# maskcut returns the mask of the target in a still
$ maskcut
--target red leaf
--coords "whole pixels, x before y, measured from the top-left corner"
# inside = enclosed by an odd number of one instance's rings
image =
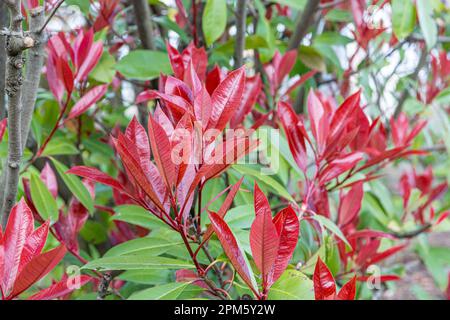
[[[363,154],[360,152],[355,152],[343,156],[330,162],[326,168],[321,172],[320,176],[320,184],[324,184],[333,179],[337,177],[343,173],[356,166],[363,158]]]
[[[230,73],[229,73],[227,77],[221,82],[212,95],[212,110],[209,123],[207,128],[213,128],[222,131],[226,126],[233,115],[234,112],[239,105],[241,101],[244,89],[245,81],[245,71],[244,67],[242,67]]]
[[[332,119],[330,129],[330,137],[329,141],[335,141],[339,137],[350,121],[353,121],[352,113],[353,115],[355,110],[358,106],[359,108],[361,91],[359,90],[354,94],[348,97],[339,107],[336,111]]]
[[[360,181],[360,183],[355,184],[345,196],[341,196],[338,213],[338,224],[341,228],[352,222],[358,215],[360,210],[363,197],[363,185]]]
[[[128,173],[130,177],[132,177],[137,184],[143,191],[152,201],[157,207],[164,211],[164,207],[162,205],[154,190],[152,185],[145,174],[141,167],[140,162],[136,155],[134,155],[130,152],[129,147],[126,142],[126,138],[121,134],[119,134],[118,139],[115,144],[118,152],[122,160],[122,162]]]
[[[171,144],[167,135],[163,128],[150,116],[148,123],[148,130],[151,148],[153,152],[155,162],[159,170],[161,176],[162,176],[169,191],[171,191],[177,180],[175,166],[172,157],[171,153],[172,149]]]
[[[376,254],[364,263],[365,266],[369,266],[385,259],[404,249],[409,244],[406,244],[402,245],[398,245],[381,252]]]
[[[356,276],[354,276],[351,280],[346,283],[340,290],[337,296],[337,299],[340,300],[353,300],[355,299],[356,291]]]
[[[60,57],[57,61],[58,70],[59,76],[62,81],[67,92],[70,93],[73,91],[74,82],[73,75],[72,70],[71,70],[69,65],[66,59]]]
[[[101,41],[98,41],[92,45],[90,50],[86,57],[81,66],[77,71],[75,82],[79,82],[85,79],[92,70],[97,64],[103,52],[103,45]]]
[[[289,147],[294,158],[294,159],[301,170],[305,172],[307,164],[307,159],[306,146],[305,139],[307,139],[307,135],[304,127],[302,122],[297,116],[292,108],[288,103],[280,101],[278,105],[278,116],[280,119],[288,140]]]
[[[76,102],[76,103],[71,110],[66,120],[66,121],[79,116],[85,112],[94,104],[102,98],[105,94],[107,90],[107,84],[103,85],[100,85],[93,88],[84,95],[82,96],[80,100]]]
[[[293,254],[298,241],[299,231],[299,221],[293,209],[289,206],[278,213],[273,220],[280,240],[276,259],[269,277],[269,286],[276,282],[286,269]]]
[[[0,121],[0,144],[2,140],[7,127],[7,118],[5,118]]]
[[[84,166],[77,166],[68,170],[66,173],[80,176],[102,184],[107,185],[120,191],[124,192],[124,186],[117,180],[104,173],[98,169]]]
[[[143,168],[145,171],[145,168],[150,166],[151,158],[151,153],[149,141],[147,134],[144,128],[138,121],[136,117],[133,117],[126,129],[125,134],[126,137],[133,142],[137,150],[138,155]]]
[[[58,282],[53,284],[49,287],[45,289],[41,290],[37,293],[28,298],[27,300],[51,300],[59,298],[64,296],[70,293],[76,289],[76,287],[69,288],[69,284],[71,280],[65,276],[62,280]],[[85,275],[81,275],[77,280],[80,287],[91,281],[93,278],[90,276]]]
[[[54,172],[48,162],[47,161],[44,167],[41,172],[40,177],[55,199],[57,197],[58,191],[58,187],[55,173]]]
[[[316,300],[325,300],[335,296],[336,288],[334,279],[331,273],[325,263],[319,257],[316,265],[314,273],[313,278],[315,297]]]
[[[244,178],[245,177],[241,177],[241,179],[234,185],[232,187],[224,201],[216,214],[222,218],[224,218],[229,209],[233,202],[235,196],[239,190],[240,187]],[[213,232],[213,229],[211,225],[209,225],[203,237],[203,242],[205,242],[209,239]]]
[[[222,80],[222,74],[220,69],[219,66],[215,65],[214,67],[207,75],[205,83],[206,84],[206,88],[209,94],[212,95],[215,90],[221,82]]]
[[[381,283],[391,281],[398,281],[402,278],[396,275],[382,275],[377,278]],[[357,277],[357,281],[364,282],[371,280],[373,281],[375,278],[375,276],[371,275],[373,276],[361,276]]]
[[[33,217],[31,211],[23,199],[16,205],[15,205],[11,211],[2,240],[2,245],[4,249],[3,279],[1,279],[1,288],[4,295],[8,295],[13,286],[17,276],[20,264],[21,257],[27,238],[33,231]]]
[[[262,89],[262,81],[259,74],[251,78],[247,78],[245,84],[244,92],[239,107],[237,108],[230,121],[230,128],[235,128],[239,125],[244,121],[245,116],[251,112],[257,100],[261,93]]]
[[[254,202],[256,217],[250,229],[250,244],[254,260],[256,265],[260,271],[263,279],[263,287],[267,290],[268,280],[268,275],[272,268],[277,257],[278,248],[280,239],[272,219],[271,210],[267,199],[255,182]]]
[[[249,268],[247,261],[234,236],[232,232],[228,226],[223,219],[214,212],[209,212],[209,218],[216,234],[220,241],[226,254],[230,260],[237,272],[246,284],[254,291],[256,291],[254,284],[253,276]]]
[[[28,236],[24,247],[22,253],[18,272],[20,273],[25,265],[30,262],[33,258],[41,253],[46,241],[49,229],[49,222],[47,221],[37,229],[33,231],[33,233]]]
[[[39,255],[35,257],[26,265],[18,276],[11,294],[10,297],[11,298],[15,297],[27,289],[36,282],[38,281],[53,269],[63,258],[66,252],[66,248],[62,245],[61,246]]]
[[[309,116],[311,124],[312,133],[316,140],[318,148],[319,153],[322,154],[326,146],[326,140],[328,136],[329,128],[328,116],[325,109],[322,104],[320,100],[316,95],[312,89],[309,94],[307,103]]]
[[[277,79],[279,84],[281,84],[284,78],[290,73],[294,66],[296,62],[297,56],[297,50],[293,50],[287,51],[281,58],[278,68],[276,71],[277,73]]]
[[[168,53],[169,58],[175,77],[179,79],[183,79],[184,71],[184,65],[182,57],[180,53],[174,47],[173,48],[167,40],[166,42],[166,46]]]

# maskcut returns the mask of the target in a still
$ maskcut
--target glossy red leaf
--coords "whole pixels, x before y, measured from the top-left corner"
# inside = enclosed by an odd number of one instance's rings
[[[278,213],[273,219],[273,221],[280,239],[276,258],[274,264],[270,273],[268,285],[271,286],[275,282],[276,282],[286,269],[291,259],[297,244],[298,240],[300,227],[298,218],[291,206],[289,206]]]
[[[245,86],[242,98],[240,104],[233,115],[230,121],[230,128],[235,128],[239,125],[244,121],[246,115],[250,113],[255,105],[262,91],[262,81],[260,75],[258,75],[246,79]]]
[[[360,181],[352,187],[345,196],[341,196],[338,212],[338,226],[342,228],[343,227],[350,223],[356,218],[360,211],[363,197],[363,185]]]
[[[93,88],[84,95],[75,104],[72,108],[66,120],[72,119],[77,117],[81,115],[85,112],[94,104],[100,100],[105,94],[108,86],[106,85],[100,85]]]
[[[7,118],[5,118],[0,121],[0,143],[1,143],[5,132],[7,127]]]
[[[273,266],[277,256],[280,239],[272,219],[271,210],[267,199],[256,183],[255,182],[254,200],[254,204],[256,216],[250,230],[250,245],[254,261],[261,273],[263,280],[263,287],[267,288],[268,280],[268,276]]]
[[[209,218],[214,230],[221,243],[226,254],[230,260],[236,271],[240,276],[243,280],[251,289],[256,290],[254,278],[246,259],[243,252],[239,246],[232,232],[224,220],[214,212],[209,212]]]
[[[242,67],[228,74],[226,78],[220,83],[212,95],[212,109],[208,128],[213,128],[222,131],[226,126],[233,115],[234,112],[239,105],[243,96],[245,81],[245,71],[244,67]]]
[[[277,79],[279,84],[282,84],[281,83],[286,76],[290,73],[294,66],[295,65],[298,53],[297,50],[290,50],[285,53],[281,58],[279,65],[276,71],[277,73]]]
[[[244,178],[245,177],[241,177],[241,178],[237,183],[233,185],[224,201],[218,211],[217,214],[219,217],[224,218],[229,209],[230,208],[237,193],[238,192]],[[213,228],[210,224],[207,229],[203,236],[203,242],[205,242],[209,239],[213,232]]]
[[[62,280],[53,284],[49,287],[41,290],[37,293],[29,297],[27,300],[51,300],[59,298],[67,295],[76,290],[76,287],[69,287],[69,284],[73,285],[71,280],[65,275]],[[77,283],[80,287],[85,285],[93,279],[91,276],[84,275],[80,275],[76,280]]]
[[[330,271],[324,262],[319,257],[316,264],[313,277],[314,290],[315,294],[315,300],[324,300],[332,298],[333,299],[336,292],[336,287],[334,279]]]
[[[388,258],[389,257],[402,250],[408,246],[408,244],[404,244],[402,245],[398,245],[376,254],[371,257],[364,264],[365,266],[369,266],[376,263]]]
[[[165,210],[161,203],[153,188],[153,186],[148,179],[141,167],[139,159],[129,151],[129,146],[124,142],[126,141],[120,133],[118,139],[115,144],[118,152],[122,160],[122,162],[128,173],[130,177],[132,177],[136,183],[158,208]]]
[[[307,155],[305,139],[307,139],[307,135],[303,123],[299,119],[292,108],[288,103],[280,101],[278,105],[278,116],[280,119],[286,135],[291,152],[297,164],[302,171],[306,172],[307,160]]]
[[[8,295],[13,286],[18,274],[19,267],[22,253],[26,243],[27,238],[33,231],[33,217],[31,211],[22,198],[18,204],[14,206],[11,212],[3,235],[2,244],[4,251],[3,278],[1,282],[1,287],[3,294]]]
[[[88,75],[97,64],[103,52],[103,45],[101,41],[96,41],[91,47],[85,59],[82,64],[77,71],[75,82],[79,82],[87,78]]]
[[[120,191],[124,192],[124,186],[117,180],[113,178],[99,170],[95,168],[83,166],[75,166],[68,170],[66,173],[75,175],[83,177],[102,184],[107,185]]]
[[[355,276],[350,280],[342,287],[337,295],[337,300],[354,300],[356,295],[356,276]]]
[[[326,146],[326,140],[328,136],[329,128],[328,116],[325,109],[320,100],[316,95],[312,89],[308,96],[307,104],[308,108],[308,112],[311,124],[312,133],[316,140],[319,153],[321,154],[324,150]]]
[[[10,297],[14,297],[18,295],[27,289],[36,282],[38,281],[54,268],[63,258],[66,252],[66,248],[62,245],[61,246],[39,255],[33,258],[23,269],[18,276],[11,294]]]
[[[219,66],[215,65],[213,69],[207,74],[205,83],[207,91],[211,96],[215,90],[221,82],[222,80],[222,73]]]
[[[328,165],[321,173],[320,182],[322,184],[324,184],[335,178],[354,167],[363,159],[363,154],[360,152],[355,152],[343,156],[332,161]]]
[[[30,262],[33,258],[41,253],[43,249],[47,239],[49,228],[49,222],[47,221],[38,228],[31,233],[27,238],[25,245],[22,252],[18,272],[20,273],[26,264]]]
[[[74,79],[72,71],[66,59],[62,58],[57,59],[58,74],[59,76],[62,81],[67,92],[70,93],[73,91],[74,83]]]
[[[56,198],[58,193],[58,186],[56,176],[53,170],[49,164],[47,161],[44,167],[41,172],[40,177],[41,179],[49,190],[55,199]]]
[[[171,191],[177,180],[175,166],[173,161],[171,152],[172,150],[171,144],[167,135],[164,129],[150,116],[148,123],[148,130],[150,143],[154,158],[159,171],[168,189]]]

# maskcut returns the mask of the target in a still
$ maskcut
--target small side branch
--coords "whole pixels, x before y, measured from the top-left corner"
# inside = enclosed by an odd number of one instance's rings
[[[236,31],[235,54],[235,67],[237,68],[243,66],[243,55],[245,47],[246,20],[247,16],[247,12],[246,8],[247,2],[246,0],[237,0],[236,17]]]
[[[308,30],[311,25],[313,24],[315,15],[319,7],[320,0],[309,0],[306,5],[302,13],[298,15],[295,28],[294,33],[290,41],[288,46],[288,50],[297,49],[300,45]]]
[[[144,0],[132,0],[132,2],[135,14],[137,27],[138,29],[139,37],[141,41],[142,45],[145,49],[154,50],[155,46],[153,36],[153,27],[151,19],[151,13],[148,1]]]

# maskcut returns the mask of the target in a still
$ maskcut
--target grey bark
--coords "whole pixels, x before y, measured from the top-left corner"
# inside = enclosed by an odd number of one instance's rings
[[[21,126],[21,131],[22,151],[24,150],[30,129],[31,121],[36,101],[37,95],[44,59],[44,40],[43,33],[40,31],[45,22],[45,12],[43,7],[38,7],[30,11],[30,31],[33,38],[34,38],[35,44],[28,52],[28,56],[26,66],[26,73],[24,85],[24,93],[22,97]]]
[[[319,8],[320,0],[309,0],[304,8],[303,12],[299,13],[296,21],[294,33],[290,41],[288,46],[288,50],[297,49],[300,45],[303,39],[307,33],[308,29],[313,23],[315,14]]]
[[[142,45],[145,49],[154,50],[155,48],[153,37],[153,27],[151,19],[151,12],[150,7],[147,0],[132,0],[133,7],[135,14],[137,27],[138,29],[139,37],[142,43]]]
[[[245,47],[245,39],[247,10],[246,6],[247,2],[246,0],[237,0],[236,17],[236,31],[235,54],[235,67],[241,67],[243,64],[243,54]]]
[[[5,84],[6,62],[5,39],[6,37],[0,36],[0,119],[3,119],[6,115],[6,109],[5,102],[6,104],[5,93]],[[5,2],[0,1],[0,30],[8,26],[8,13],[7,8]]]
[[[21,13],[21,0],[4,0],[10,12],[10,25],[9,29],[6,33],[6,84],[5,89],[8,96],[8,151],[7,164],[4,170],[6,171],[6,183],[4,186],[4,197],[1,210],[1,220],[3,225],[5,224],[10,211],[15,203],[17,194],[17,188],[19,180],[20,167],[22,152],[20,126],[21,98],[23,77],[22,70],[24,65],[24,61],[22,52],[26,49],[34,46],[34,41],[31,37],[23,35],[22,25],[23,17]]]

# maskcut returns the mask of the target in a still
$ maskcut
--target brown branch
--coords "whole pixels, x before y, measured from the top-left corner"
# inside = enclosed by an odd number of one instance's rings
[[[320,0],[309,0],[306,5],[302,13],[299,13],[296,21],[294,33],[290,41],[288,46],[288,50],[298,49],[309,28],[313,23],[315,14],[319,8]]]
[[[235,68],[243,66],[243,55],[245,47],[246,20],[247,16],[246,9],[246,0],[237,0],[236,17],[236,30],[235,53]]]
[[[8,96],[8,150],[7,165],[5,166],[6,176],[6,183],[3,187],[4,191],[0,198],[2,201],[1,215],[0,219],[4,225],[16,200],[22,154],[20,124],[21,98],[23,77],[22,72],[24,61],[22,52],[34,45],[34,41],[31,37],[23,35],[22,22],[24,18],[21,13],[21,0],[9,0],[5,1],[10,13],[10,27],[6,33],[6,53],[7,57],[6,68],[6,83],[5,90]]]
[[[55,15],[57,11],[64,2],[66,0],[60,0],[54,7],[50,14],[47,18],[45,22],[43,22],[43,23],[38,30],[37,33],[42,33],[48,24],[54,16]]]
[[[424,225],[415,230],[407,232],[399,233],[395,232],[391,232],[390,234],[399,239],[410,239],[415,237],[423,233],[428,231],[432,226],[432,224],[428,223]]]
[[[138,28],[139,37],[144,48],[150,50],[154,50],[155,46],[153,36],[153,28],[151,18],[151,11],[147,0],[132,0],[133,7],[136,19],[137,28]]]

